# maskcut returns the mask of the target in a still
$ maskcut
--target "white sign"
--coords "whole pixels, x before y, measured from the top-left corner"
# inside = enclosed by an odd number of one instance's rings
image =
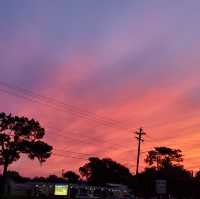
[[[167,184],[166,180],[156,180],[156,190],[157,194],[166,194],[167,192]]]

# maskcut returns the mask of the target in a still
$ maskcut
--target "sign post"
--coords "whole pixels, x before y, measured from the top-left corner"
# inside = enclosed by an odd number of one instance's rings
[[[167,194],[167,181],[165,180],[156,180],[156,192],[159,196],[160,199],[163,197],[161,196]]]

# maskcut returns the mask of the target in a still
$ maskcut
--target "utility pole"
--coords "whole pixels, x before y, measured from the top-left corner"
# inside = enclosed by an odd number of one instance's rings
[[[141,142],[143,142],[144,141],[143,136],[144,135],[146,134],[141,127],[139,130],[135,132],[136,136],[136,138],[138,141],[138,145],[137,160],[136,175],[137,176],[139,171],[139,167],[140,155]]]

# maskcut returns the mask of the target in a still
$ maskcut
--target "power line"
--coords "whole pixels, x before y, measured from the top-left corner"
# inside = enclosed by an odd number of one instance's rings
[[[77,140],[80,142],[88,144],[91,144],[91,142],[84,141],[76,138],[68,137],[70,136],[65,136],[61,134],[58,134],[61,136],[68,139],[74,140],[78,141]],[[29,98],[29,95],[28,97],[23,95],[21,95],[17,93],[11,93],[11,94],[13,94],[18,97],[22,97],[23,98],[34,102],[38,102],[39,101],[35,101],[33,98]],[[10,93],[10,91],[4,90],[1,89],[1,91],[5,92],[9,94],[10,94]],[[115,144],[115,146],[121,147],[125,147],[124,146],[117,144]],[[116,149],[116,147],[114,147],[110,146],[109,149]]]
[[[30,100],[34,102],[41,103],[41,101],[42,99],[42,102],[48,104],[52,106],[53,104],[53,108],[58,107],[62,110],[64,109],[66,111],[79,116],[79,117],[83,117],[86,119],[92,120],[97,122],[101,122],[102,125],[121,129],[122,130],[128,129],[124,127],[123,128],[120,124],[119,126],[120,121],[114,120],[110,118],[101,117],[96,115],[96,114],[86,110],[83,110],[74,106],[57,100],[53,98],[38,94],[32,91],[19,87],[10,85],[4,82],[0,81],[0,86],[4,88],[3,90],[1,89],[2,92],[5,92],[12,95],[26,99],[26,100]],[[37,101],[31,99],[33,98],[37,100]],[[23,95],[19,95],[19,93],[21,94]],[[7,90],[4,89],[6,88]],[[15,93],[12,92],[14,91]],[[17,94],[16,92],[17,90]],[[28,95],[28,99],[27,97]]]
[[[79,143],[88,144],[86,145],[90,144],[89,145],[99,144],[101,143],[96,141],[95,144],[92,139],[92,141],[80,139],[76,137],[72,137],[68,135],[64,135],[60,133],[56,132],[56,134],[48,134],[48,137],[58,137],[56,136],[62,137],[62,140],[70,141],[68,140],[74,141]],[[102,148],[101,148],[101,152],[102,151],[106,151],[104,150],[102,150],[103,149],[111,149],[115,150],[119,148],[119,147],[123,147],[125,146],[121,145],[116,144],[112,146],[108,145],[110,146],[105,146]],[[109,144],[105,142],[104,142],[104,144]],[[49,128],[52,129],[54,128]]]
[[[84,160],[89,160],[86,158],[79,157],[73,156],[65,155],[57,153],[53,153],[52,156],[57,156],[67,158],[79,159]]]
[[[22,88],[16,87],[11,86],[3,82],[0,82],[0,85],[4,87],[2,88],[4,89],[0,88],[0,91],[18,97],[22,98],[26,100],[47,105],[49,105],[52,107],[57,109],[57,110],[66,112],[66,106],[68,106],[68,105],[62,102],[60,102],[52,98],[47,97],[40,95],[37,94]],[[95,114],[95,117],[92,118],[93,121],[100,121],[103,125],[114,128],[118,128],[122,129],[122,127],[117,126],[119,122],[120,121],[111,120],[110,118],[107,122],[104,118],[97,118]],[[69,112],[77,115],[77,113],[79,117],[90,117],[91,112],[82,112],[74,107],[69,107],[71,106],[67,107]],[[71,150],[71,153],[75,153],[77,152],[72,152]],[[78,140],[81,141],[82,143],[82,140]],[[124,127],[123,130],[125,129]]]
[[[92,143],[92,144],[94,143],[90,142],[83,140],[75,138],[73,138],[69,136],[63,135],[57,132],[56,134],[62,137],[67,139],[68,141],[69,139],[74,140],[82,143],[91,144]],[[16,96],[25,98],[31,101],[36,102],[36,101],[30,98],[25,97],[27,96],[22,96],[18,94],[15,94]],[[116,149],[116,147],[109,146],[109,149]],[[124,147],[124,146],[116,144],[115,145],[115,146]],[[4,91],[7,92],[5,90],[1,90],[0,88],[0,91]]]
[[[47,129],[50,129],[55,130],[57,135],[58,135],[66,139],[75,140],[76,140],[81,143],[90,144],[94,144],[94,142],[97,144],[101,143],[99,141],[99,139],[92,138],[92,141],[87,140],[78,138],[77,137],[73,138],[75,137],[71,137],[71,133],[73,132],[68,131],[64,131],[66,134],[66,132],[70,133],[70,136],[65,134],[64,135],[60,133],[57,132],[58,131],[62,131],[62,130],[52,126],[53,127],[47,126]],[[109,146],[109,148],[117,149],[118,146],[118,148],[120,147],[124,147],[124,145],[118,144],[115,143],[114,145],[113,143],[111,144],[115,146]],[[105,144],[109,144],[110,143],[106,141],[102,142]],[[87,138],[91,139],[90,137]],[[84,136],[85,138],[85,135]],[[127,143],[126,144],[127,146]]]
[[[57,153],[53,153],[52,156],[61,157],[68,159],[73,158],[71,159],[85,160],[87,161],[89,159],[84,157],[79,157],[70,155],[66,155],[62,154],[55,152]],[[134,164],[132,164],[122,160],[123,161],[119,161],[119,163],[123,165],[129,167],[133,167],[131,166],[136,167],[136,165]],[[143,165],[142,168],[144,168]]]
[[[49,137],[53,136],[51,137],[57,136],[62,137],[62,140],[68,140],[66,141],[73,140],[80,143],[87,144],[94,144],[92,140],[92,142],[89,141],[76,138],[66,135],[64,135],[60,133],[56,132],[56,136],[55,134],[49,134],[48,137]],[[98,156],[94,154],[82,153],[77,152],[64,149],[59,149],[57,150],[62,150],[62,152],[66,152],[70,153],[83,155],[88,156]],[[106,150],[102,150],[102,149],[112,149],[114,150],[119,149],[113,146],[104,147],[106,146],[103,147],[103,148],[102,147],[100,151],[97,152],[103,153],[101,152],[106,152]],[[56,129],[51,127],[50,127],[46,127],[50,129]],[[122,145],[117,145],[117,146],[121,147],[125,147]],[[128,150],[127,152],[129,152]]]
[[[70,150],[60,149],[54,149],[54,150],[59,152],[68,153],[80,155],[87,156],[93,156],[93,157],[98,155],[90,154],[86,153],[76,152]]]
[[[52,98],[51,98],[34,93],[33,92],[26,89],[20,88],[21,87],[12,86],[4,82],[0,81],[0,86],[4,88],[5,89],[0,89],[1,92],[4,92],[8,94],[14,95],[14,96],[22,98],[26,100],[31,101],[35,103],[38,103],[50,106],[55,109],[59,111],[64,111],[64,112],[68,113],[71,112],[72,114],[71,110],[68,110],[68,111],[65,109],[63,110],[63,105],[67,105],[64,103],[59,101]],[[115,122],[116,122],[115,125],[113,123],[111,124],[109,121],[105,123],[106,120],[104,118],[102,125],[106,126],[110,128],[117,128],[121,130],[128,130],[125,128],[120,127],[122,126],[117,126],[119,123],[119,121],[116,121],[112,119],[112,122]],[[94,116],[96,117],[92,117],[92,120],[98,122],[100,120],[94,119],[98,117]],[[93,114],[90,112],[87,112],[87,117],[88,115],[88,113]],[[61,107],[59,103],[63,104],[61,105]],[[79,117],[84,117],[79,115]],[[100,121],[102,121],[102,118],[99,119],[101,119]],[[43,100],[43,101],[40,100],[44,99]],[[85,113],[83,112],[82,112],[83,114]],[[120,146],[117,144],[116,144],[116,145]],[[53,104],[52,102],[53,100]],[[90,118],[86,118],[88,119]],[[79,112],[80,114],[80,111]]]
[[[37,103],[41,101],[36,100],[38,99],[34,100],[34,99],[29,97],[28,95],[28,97],[23,95],[17,94],[19,93],[13,93],[12,91],[12,93],[9,91],[0,89],[0,91],[5,92],[9,94],[15,95],[15,96],[23,98],[30,101],[37,102]],[[122,147],[122,145],[116,144],[114,145],[117,146]],[[1,85],[3,83],[1,82],[0,82]],[[6,83],[5,85],[7,85]],[[55,108],[54,106],[53,108]],[[83,142],[85,142],[84,140]],[[69,137],[68,138],[69,140]]]

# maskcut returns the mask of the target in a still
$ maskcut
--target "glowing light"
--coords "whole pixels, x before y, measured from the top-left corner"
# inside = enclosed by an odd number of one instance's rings
[[[54,194],[56,196],[67,196],[68,194],[68,189],[69,189],[68,185],[55,185],[55,189]]]

